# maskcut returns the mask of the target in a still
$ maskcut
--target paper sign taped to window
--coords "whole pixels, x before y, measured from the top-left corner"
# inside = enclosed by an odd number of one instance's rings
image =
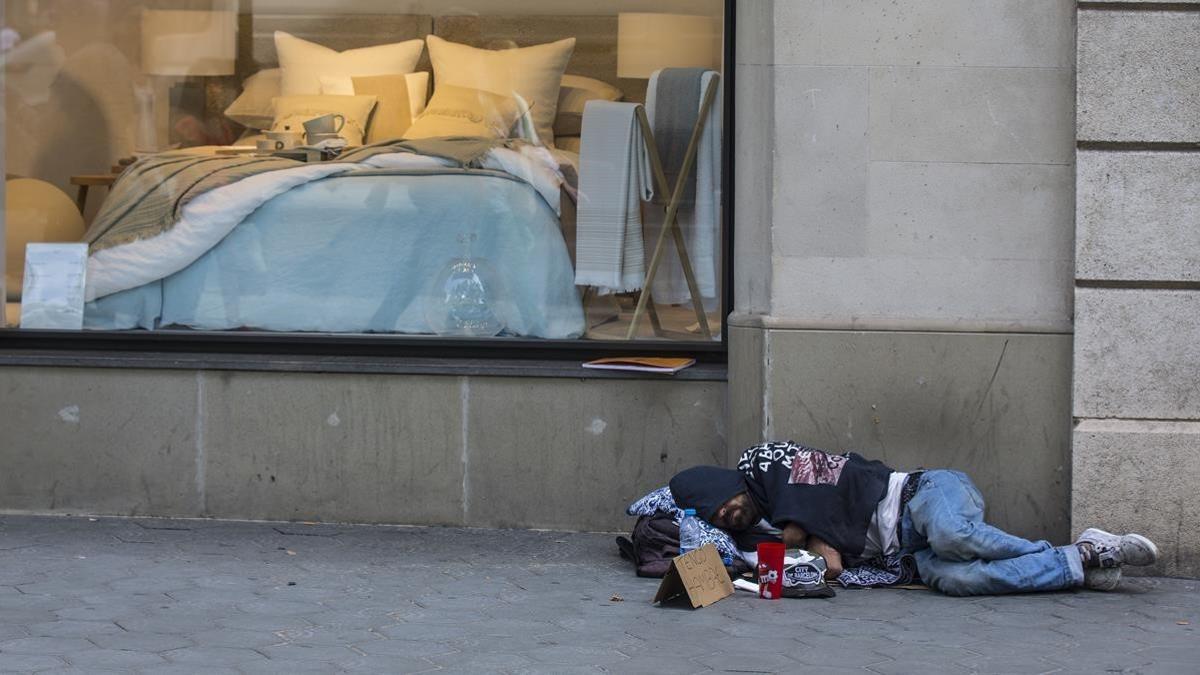
[[[81,243],[57,244],[41,243],[31,243],[26,246],[21,308],[20,328],[80,330],[83,324],[84,290],[88,245]]]
[[[706,544],[700,548],[673,559],[672,564],[663,579],[653,601],[656,603],[668,601],[678,597],[686,598],[693,608],[704,607],[733,594],[734,589],[717,549],[711,544]]]

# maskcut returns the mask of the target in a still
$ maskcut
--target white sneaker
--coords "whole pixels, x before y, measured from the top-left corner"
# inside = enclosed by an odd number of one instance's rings
[[[1076,545],[1086,544],[1091,547],[1095,555],[1095,565],[1101,568],[1112,568],[1124,565],[1144,566],[1153,564],[1157,561],[1158,553],[1156,545],[1144,536],[1137,534],[1118,535],[1095,528],[1088,528],[1076,540]]]
[[[1110,567],[1106,568],[1097,567],[1093,568],[1088,568],[1084,570],[1084,576],[1083,587],[1088,589],[1102,591],[1112,591],[1116,589],[1119,584],[1122,574],[1121,567]]]

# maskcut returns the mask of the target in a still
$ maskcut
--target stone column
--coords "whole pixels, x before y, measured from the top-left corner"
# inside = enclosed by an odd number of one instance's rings
[[[1200,496],[1200,304],[1200,0],[1168,3],[1119,2],[1081,3],[1078,18],[1076,270],[1076,338],[1074,354],[1074,431],[1072,524],[1075,530],[1094,524],[1117,530],[1137,530],[1159,542],[1163,560],[1153,573],[1200,576]]]
[[[789,438],[826,449],[854,449],[903,469],[949,466],[969,471],[987,496],[993,521],[1023,535],[1064,539],[1068,536],[1074,131],[1074,3],[1070,0],[863,0],[850,3],[815,0],[740,0],[738,4],[734,310],[730,323],[731,453],[762,438]]]

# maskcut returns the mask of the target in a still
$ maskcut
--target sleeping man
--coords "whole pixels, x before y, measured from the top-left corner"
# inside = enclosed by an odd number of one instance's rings
[[[1055,547],[1044,541],[1031,541],[1009,534],[984,522],[984,499],[966,475],[958,471],[932,470],[904,473],[854,453],[832,454],[787,442],[773,442],[745,450],[735,470],[709,466],[692,467],[673,476],[669,485],[678,508],[695,508],[697,515],[716,527],[738,534],[764,523],[779,529],[786,546],[806,549],[825,558],[832,580],[845,568],[883,556],[911,556],[922,581],[940,592],[958,596],[1057,590],[1078,587],[1110,591],[1118,585],[1123,565],[1152,565],[1157,559],[1157,548],[1148,538],[1135,534],[1117,535],[1093,528],[1085,530],[1073,545]]]

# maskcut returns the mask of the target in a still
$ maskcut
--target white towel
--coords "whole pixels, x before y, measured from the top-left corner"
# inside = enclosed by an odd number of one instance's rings
[[[642,229],[641,201],[653,199],[652,176],[644,139],[636,116],[637,104],[592,100],[585,105],[580,155],[576,243],[576,285],[596,287],[598,294],[633,291],[642,288],[645,275],[645,252]]]
[[[700,292],[707,309],[717,307],[720,294],[720,263],[721,183],[722,85],[718,83],[718,90],[707,117],[697,153],[695,206],[679,208],[677,217]],[[653,298],[659,303],[691,303],[691,297],[672,238],[668,237],[665,243],[666,251],[653,283]],[[644,231],[648,249],[652,251],[658,237],[665,214],[662,209],[652,208],[647,210]],[[649,82],[646,108],[651,121],[655,120],[655,107],[658,72],[654,72]],[[701,78],[700,98],[695,104],[699,109],[704,93],[712,80],[721,76],[711,70]]]

